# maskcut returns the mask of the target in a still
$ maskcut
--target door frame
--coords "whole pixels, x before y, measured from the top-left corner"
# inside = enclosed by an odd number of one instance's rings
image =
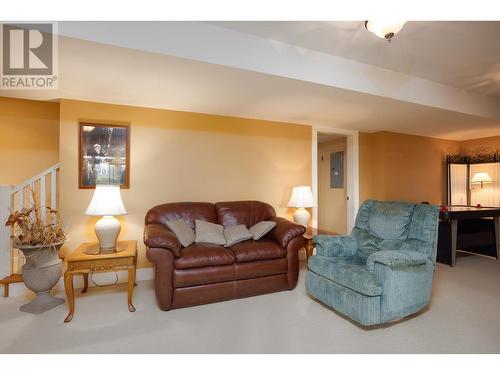
[[[312,190],[315,201],[318,205],[318,132],[341,135],[346,136],[347,140],[346,157],[346,169],[347,177],[346,181],[347,203],[347,213],[346,217],[347,231],[349,234],[355,224],[355,220],[359,207],[359,132],[357,131],[319,126],[312,126]],[[317,228],[318,222],[318,206],[312,208],[312,226]]]

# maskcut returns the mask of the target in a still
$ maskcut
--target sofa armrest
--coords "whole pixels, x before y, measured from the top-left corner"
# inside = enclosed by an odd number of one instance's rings
[[[386,266],[392,269],[399,268],[416,266],[426,264],[428,257],[424,254],[420,253],[416,251],[408,250],[383,250],[374,253],[369,256],[367,260],[366,267],[368,271],[372,272],[374,271],[375,263],[378,263]]]
[[[353,256],[357,254],[358,248],[356,240],[352,236],[348,235],[314,235],[313,238],[313,242],[316,248],[316,254],[318,255],[330,257],[347,256]]]
[[[171,251],[175,257],[180,257],[180,253],[181,245],[175,234],[163,225],[161,224],[146,224],[144,231],[144,242],[147,247],[152,248],[161,248],[166,249]]]
[[[306,229],[304,226],[296,224],[284,218],[280,217],[276,217],[274,220],[276,223],[276,225],[270,233],[269,237],[279,243],[280,247],[286,248],[289,242],[294,238],[298,236],[301,236],[305,233]]]

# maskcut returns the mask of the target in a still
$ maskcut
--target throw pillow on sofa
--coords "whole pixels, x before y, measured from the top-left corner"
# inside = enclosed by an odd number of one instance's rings
[[[275,227],[276,223],[277,222],[271,221],[261,221],[252,226],[249,230],[252,234],[254,240],[258,240],[265,236],[268,233]]]
[[[224,227],[224,234],[226,241],[225,247],[229,247],[233,245],[244,241],[252,238],[253,234],[247,229],[245,225],[235,225],[233,226],[228,226]]]
[[[174,233],[179,241],[183,247],[187,247],[191,245],[195,240],[195,233],[191,227],[182,219],[170,221],[166,221],[166,226]]]
[[[221,245],[226,245],[226,240],[224,236],[224,227],[221,225],[213,223],[200,220],[195,220],[195,243],[203,242]]]

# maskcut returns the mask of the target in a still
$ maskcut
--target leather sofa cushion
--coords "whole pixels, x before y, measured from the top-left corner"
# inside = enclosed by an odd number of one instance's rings
[[[184,269],[205,267],[214,266],[220,266],[233,264],[235,261],[235,257],[231,251],[218,245],[206,243],[196,243],[181,250],[181,256],[174,259],[174,264],[176,269]]]
[[[234,201],[232,202],[219,202],[215,204],[215,208],[219,223],[224,226],[239,225],[245,225],[248,229],[260,221],[273,220],[276,215],[274,208],[270,205],[266,203],[258,201]]]
[[[257,241],[253,240],[243,242],[234,245],[229,248],[234,254],[237,263],[249,262],[272,259],[283,258],[287,256],[287,250],[279,246],[275,241],[269,240],[261,240]]]
[[[175,288],[177,288],[216,283],[235,280],[235,270],[234,263],[230,265],[195,268],[187,269],[175,269],[173,273],[173,283]]]
[[[279,259],[267,260],[219,266],[184,269],[175,269],[173,273],[173,282],[175,287],[179,288],[200,285],[247,279],[282,274],[286,274],[288,269],[287,258],[281,258]]]
[[[180,202],[176,203],[169,203],[156,206],[150,209],[147,213],[145,219],[145,224],[156,223],[165,225],[167,221],[182,219],[193,229],[195,228],[195,220],[201,220],[214,223],[217,223],[217,216],[214,204],[202,202]]]
[[[258,277],[275,275],[280,274],[286,274],[288,270],[288,260],[285,258],[278,258],[280,259],[264,260],[252,262],[239,263],[235,263],[235,277],[237,280],[254,278]]]
[[[358,293],[368,296],[377,296],[381,295],[382,291],[381,283],[375,273],[369,272],[366,268],[366,262],[364,258],[355,256],[353,257],[328,257],[315,255],[309,258],[308,264],[309,270],[314,273],[332,281],[344,287],[352,290]]]

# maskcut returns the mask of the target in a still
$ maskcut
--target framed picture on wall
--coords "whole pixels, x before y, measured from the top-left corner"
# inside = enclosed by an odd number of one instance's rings
[[[130,164],[130,127],[126,125],[122,125],[100,124],[88,122],[80,122],[79,149],[79,189],[93,189],[97,184],[118,185],[122,188],[129,188]]]

